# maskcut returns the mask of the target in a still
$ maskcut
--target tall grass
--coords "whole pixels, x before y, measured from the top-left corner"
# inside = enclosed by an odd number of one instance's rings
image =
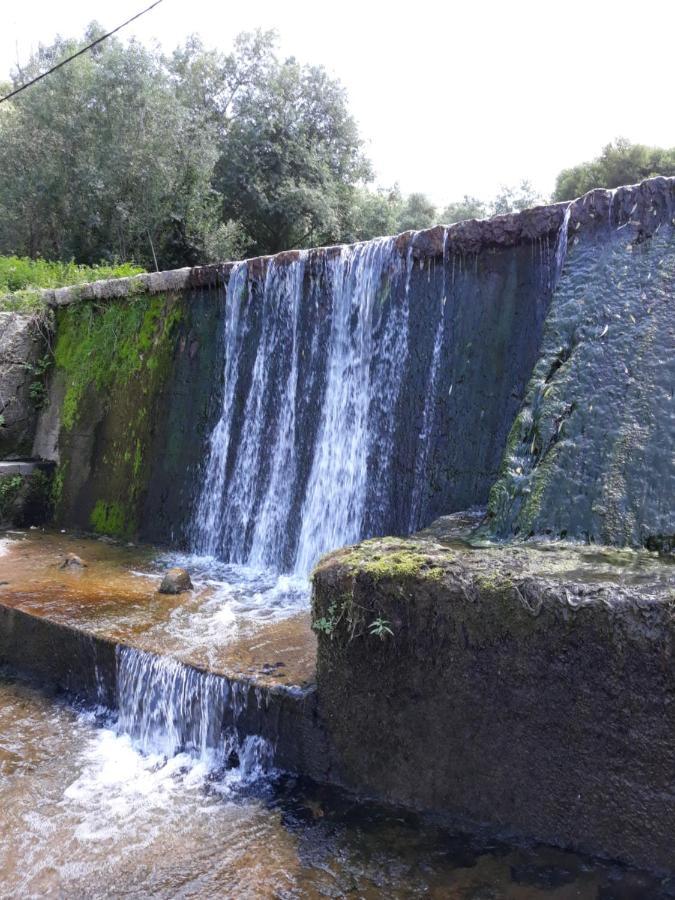
[[[111,265],[102,264],[93,266],[79,265],[73,262],[51,262],[41,259],[34,260],[26,257],[0,256],[0,295],[26,289],[53,288],[112,278],[128,276],[141,273],[145,270],[130,263]]]

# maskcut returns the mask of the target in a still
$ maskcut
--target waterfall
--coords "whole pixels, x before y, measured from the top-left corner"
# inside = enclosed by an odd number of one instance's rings
[[[127,733],[142,752],[170,758],[179,753],[185,753],[202,761],[210,768],[219,769],[234,763],[240,767],[242,777],[255,777],[271,767],[273,752],[269,743],[258,735],[248,735],[240,741],[236,725],[246,706],[246,691],[238,682],[230,682],[223,676],[200,672],[169,657],[150,654],[133,648],[117,646],[117,700],[119,712],[118,726],[122,732]]]
[[[470,258],[451,247],[452,226],[442,231],[442,253],[416,257],[417,234],[276,257],[255,264],[239,263],[232,269],[226,294],[222,339],[222,401],[210,440],[190,534],[192,551],[232,563],[306,576],[322,553],[378,533],[410,533],[437,515],[485,501],[534,359],[548,302],[565,263],[571,207],[566,208],[554,248],[546,236],[533,239],[529,258],[473,253]]]
[[[401,260],[390,237],[344,249],[339,257],[329,262],[332,291],[332,320],[328,351],[326,384],[320,423],[311,472],[302,509],[301,526],[295,562],[296,573],[307,573],[322,553],[332,548],[354,542],[361,537],[367,491],[369,458],[378,461],[377,470],[385,474],[391,452],[393,416],[400,386],[407,344],[408,290],[401,305],[387,306],[386,280],[400,278]],[[374,491],[374,503],[384,500],[382,486]]]
[[[425,398],[421,430],[420,430],[415,458],[415,472],[408,527],[411,533],[420,527],[424,492],[426,485],[426,474],[434,412],[436,408],[436,395],[439,366],[445,331],[445,314],[447,299],[447,271],[448,237],[449,231],[447,226],[444,230],[442,263],[443,267],[442,286],[438,314],[438,321],[435,334],[432,358]]]
[[[341,248],[335,254],[322,256],[315,272],[307,280],[307,253],[290,262],[269,261],[262,291],[255,299],[246,263],[234,267],[227,290],[223,341],[224,369],[221,413],[212,434],[191,536],[194,550],[256,567],[271,567],[306,574],[322,552],[362,537],[366,498],[384,510],[394,440],[395,412],[406,361],[411,251],[403,258],[392,237]],[[243,349],[247,341],[255,346],[255,356],[248,371]],[[402,302],[396,302],[396,291],[403,286]]]

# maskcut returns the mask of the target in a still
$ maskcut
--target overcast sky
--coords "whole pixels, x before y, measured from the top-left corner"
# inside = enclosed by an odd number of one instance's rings
[[[320,63],[345,84],[379,183],[387,186],[397,181],[404,192],[423,191],[440,205],[468,193],[487,199],[501,186],[527,178],[543,193],[550,193],[558,170],[596,155],[604,144],[619,135],[648,144],[675,146],[673,39],[675,32],[675,2],[570,0],[558,3],[523,0],[446,0],[402,3],[342,0],[330,4],[295,0],[256,0],[225,3],[208,0],[166,0],[121,34],[150,42],[156,39],[169,51],[191,33],[199,33],[207,45],[227,49],[238,32],[257,27],[278,29],[283,55],[295,55],[301,62]],[[0,78],[19,61],[25,61],[40,42],[48,44],[57,33],[80,36],[92,18],[110,29],[147,5],[151,0],[27,0],[2,4],[0,39]]]

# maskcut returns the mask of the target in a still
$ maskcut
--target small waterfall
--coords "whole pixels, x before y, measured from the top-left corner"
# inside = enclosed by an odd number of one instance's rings
[[[133,648],[118,646],[117,654],[118,725],[121,731],[128,733],[142,752],[170,758],[179,753],[185,753],[202,761],[211,769],[220,769],[233,764],[239,766],[241,778],[256,777],[271,768],[273,753],[271,745],[259,735],[250,735],[240,740],[237,731],[237,723],[245,708],[247,699],[241,685],[222,676],[200,672],[169,657],[153,655]]]
[[[223,338],[222,407],[211,438],[191,533],[192,550],[230,562],[305,576],[323,553],[375,534],[412,532],[442,512],[484,502],[533,361],[546,308],[565,264],[571,208],[566,207],[554,249],[546,236],[534,239],[530,269],[516,273],[503,257],[467,257],[449,246],[452,227],[444,229],[441,264],[433,255],[416,258],[417,237],[383,238],[358,244],[271,258],[261,281],[258,266],[242,263],[233,268],[227,291]]]
[[[437,397],[436,396],[438,373],[445,330],[445,314],[447,299],[447,283],[448,227],[444,228],[443,250],[443,266],[442,289],[431,364],[426,392],[421,429],[419,435],[415,460],[413,488],[408,525],[408,529],[411,533],[420,528],[424,493],[427,486],[426,475],[431,433]],[[454,259],[453,261],[453,286],[454,284]]]
[[[222,525],[221,504],[226,485],[226,463],[229,454],[236,392],[238,367],[242,346],[247,333],[246,307],[250,299],[248,281],[248,267],[245,262],[236,264],[230,276],[226,297],[223,351],[224,364],[222,412],[211,435],[202,488],[198,502],[194,539],[196,549],[205,554],[213,555],[217,552]]]
[[[559,281],[567,257],[569,224],[571,215],[572,203],[570,202],[567,206],[560,227],[556,244],[555,256],[552,277],[551,290],[554,291]]]
[[[380,483],[373,488],[374,502],[384,502],[384,483],[392,447],[394,415],[407,348],[408,286],[402,304],[391,303],[392,286],[401,275],[401,259],[390,237],[344,249],[339,257],[329,262],[332,291],[332,319],[328,350],[326,386],[314,457],[301,514],[301,526],[295,562],[296,573],[307,573],[322,553],[332,548],[353,542],[361,538],[369,475],[369,459],[374,461]],[[412,261],[408,254],[408,271]]]
[[[372,502],[371,511],[385,508],[396,421],[395,412],[406,362],[412,251],[404,259],[391,237],[342,248],[335,254],[323,256],[306,279],[308,254],[304,252],[291,262],[270,260],[262,292],[254,297],[246,263],[234,267],[227,290],[223,346],[224,360],[222,409],[212,434],[192,532],[193,550],[234,562],[307,574],[322,552],[362,537],[365,501]],[[255,345],[254,361],[245,359]]]

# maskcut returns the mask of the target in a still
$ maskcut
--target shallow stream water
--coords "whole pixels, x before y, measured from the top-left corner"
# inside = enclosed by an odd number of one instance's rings
[[[550,848],[530,845],[516,847],[493,839],[470,836],[423,821],[414,815],[364,806],[339,793],[312,787],[261,767],[261,757],[253,756],[233,769],[213,768],[207,759],[141,753],[108,713],[80,710],[6,674],[0,678],[0,894],[3,898],[50,896],[88,898],[114,896],[228,898],[305,898],[338,897],[389,898],[425,897],[482,900],[489,898],[595,898],[599,900],[674,897],[675,891],[650,876]]]

